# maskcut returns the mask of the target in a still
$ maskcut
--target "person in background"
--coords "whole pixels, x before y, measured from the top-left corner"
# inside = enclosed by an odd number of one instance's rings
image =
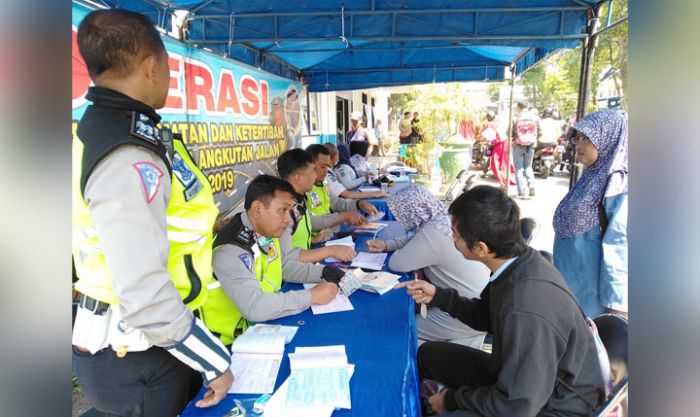
[[[454,246],[446,207],[421,185],[410,184],[390,196],[387,200],[387,205],[406,232],[414,234],[387,241],[371,240],[366,243],[370,252],[396,251],[390,257],[388,265],[391,270],[401,272],[420,270],[428,281],[441,287],[455,289],[461,297],[474,298],[479,296],[489,280],[489,271],[482,263],[465,259]],[[430,308],[426,319],[417,314],[416,318],[419,342],[428,341],[449,341],[461,338],[459,343],[480,349],[486,333],[471,328],[442,310],[435,308]]]
[[[411,127],[412,131],[410,145],[414,145],[423,141],[423,134],[422,127],[420,121],[420,117],[419,112],[413,112],[413,117],[411,121]]]
[[[371,198],[382,198],[387,196],[387,193],[382,191],[370,192],[349,191],[336,179],[333,169],[338,165],[339,157],[338,149],[334,144],[328,142],[323,144],[330,153],[331,160],[330,167],[332,168],[327,170],[326,183],[328,186],[328,190],[331,195],[335,197],[340,197],[357,200]]]
[[[562,123],[554,117],[554,108],[549,107],[542,111],[542,118],[540,119],[539,126],[541,130],[541,134],[538,140],[538,148],[546,146],[556,146],[562,134]]]
[[[553,256],[554,264],[565,278],[587,315],[593,317],[608,312],[626,316],[628,312],[628,254],[627,239],[628,191],[627,186],[628,162],[628,127],[626,117],[618,111],[604,110],[584,116],[574,127],[575,135],[571,140],[575,145],[578,161],[585,167],[580,178],[559,204],[555,212],[553,222],[555,237]]]
[[[503,192],[492,186],[481,185],[464,192],[449,206],[454,244],[465,258],[481,262],[493,272],[479,298],[460,297],[457,290],[438,287],[426,281],[409,281],[399,284],[396,288],[406,287],[416,303],[425,303],[443,310],[473,328],[491,333],[493,337],[492,353],[452,343],[426,342],[420,346],[417,357],[419,377],[443,383],[448,388],[429,397],[428,402],[433,410],[451,417],[504,416],[590,416],[605,400],[605,379],[592,328],[559,272],[534,249],[527,246],[521,236],[519,206]]]
[[[350,162],[354,168],[358,176],[366,176],[371,170],[366,158],[367,158],[369,151],[369,142],[351,142],[349,147],[350,151]]]
[[[366,182],[369,177],[369,172],[358,173],[351,160],[350,150],[348,144],[341,144],[337,146],[338,152],[338,162],[333,170],[334,176],[347,190],[351,190],[355,189]],[[356,147],[363,145],[355,145]],[[366,146],[364,148],[366,152]],[[357,142],[361,144],[362,142]]]
[[[200,389],[203,377],[208,389],[196,407],[212,407],[225,397],[233,381],[230,353],[193,313],[207,299],[204,289],[212,280],[212,228],[218,214],[210,184],[194,162],[182,141],[173,137],[168,129],[156,127],[162,118],[154,110],[165,106],[169,82],[168,54],[159,33],[149,18],[141,14],[121,9],[101,9],[88,13],[78,27],[77,44],[94,86],[89,88],[86,99],[92,102],[79,122],[73,141],[72,207],[73,247],[79,301],[72,336],[74,369],[79,383],[88,400],[105,415],[171,417],[179,414]]]
[[[385,141],[387,140],[386,136],[381,119],[377,119],[375,123],[375,136],[377,140],[377,150],[373,153],[378,155],[385,156]]]
[[[535,196],[535,180],[532,166],[534,155],[534,149],[541,135],[541,130],[539,127],[539,118],[533,110],[526,110],[526,105],[518,102],[517,109],[518,114],[514,123],[513,132],[513,149],[512,151],[516,173],[516,180],[518,195],[519,198],[525,198],[529,189],[529,197]]]
[[[218,334],[225,345],[231,345],[236,337],[247,329],[249,322],[262,322],[300,313],[314,304],[329,304],[339,292],[337,284],[344,275],[343,271],[327,266],[321,267],[321,275],[314,273],[318,266],[296,262],[283,262],[279,239],[290,223],[290,212],[294,204],[294,191],[290,184],[283,180],[269,175],[259,175],[247,186],[243,209],[226,220],[214,243],[213,269],[218,285],[207,286],[208,297],[200,315],[210,329]],[[324,280],[309,290],[305,289],[280,293],[282,281],[302,283]]]
[[[329,257],[333,257],[346,261],[353,259],[355,255],[354,248],[342,246],[331,246],[311,249],[312,232],[334,227],[344,222],[354,225],[359,225],[367,222],[366,218],[355,211],[349,211],[318,216],[312,216],[307,204],[306,193],[312,191],[316,178],[315,166],[310,154],[302,149],[296,148],[285,151],[278,159],[277,166],[280,178],[290,183],[294,190],[295,205],[292,211],[292,222],[280,239],[283,261],[288,260],[310,263],[318,262]]]
[[[410,144],[410,138],[412,131],[412,119],[410,111],[404,111],[404,118],[400,121],[399,126],[399,136],[400,144],[405,145]]]
[[[492,112],[488,112],[486,116],[487,121],[482,129],[481,134],[482,138],[490,143],[492,147],[491,162],[491,169],[495,179],[499,182],[499,188],[505,192],[506,187],[506,179],[507,175],[506,166],[508,162],[507,144],[505,139],[508,135],[502,135],[499,131],[499,127],[496,118],[496,114]],[[515,178],[515,171],[513,165],[510,163],[510,172],[511,170],[510,183],[511,186],[516,185]]]
[[[355,141],[362,141],[367,142],[369,141],[368,132],[362,125],[362,112],[356,111],[352,112],[350,118],[351,126],[346,135],[346,142],[349,143]]]

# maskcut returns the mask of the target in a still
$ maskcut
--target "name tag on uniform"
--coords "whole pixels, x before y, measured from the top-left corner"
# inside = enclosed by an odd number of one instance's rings
[[[203,186],[191,169],[187,165],[179,153],[175,152],[174,156],[173,156],[172,171],[178,180],[183,186],[185,188],[184,195],[186,201],[190,201],[202,190]]]
[[[310,192],[311,204],[312,208],[316,208],[320,206],[321,206],[321,201],[318,195],[315,191],[311,191],[313,192]]]

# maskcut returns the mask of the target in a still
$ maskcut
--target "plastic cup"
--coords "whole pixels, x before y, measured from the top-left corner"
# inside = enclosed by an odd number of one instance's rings
[[[385,193],[388,193],[388,190],[389,184],[385,182],[381,183],[381,191]]]

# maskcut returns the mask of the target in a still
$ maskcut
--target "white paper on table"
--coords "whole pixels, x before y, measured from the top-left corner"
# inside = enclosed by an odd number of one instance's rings
[[[354,247],[355,245],[354,240],[353,242],[352,236],[347,236],[341,239],[330,240],[326,242],[325,241],[325,246],[343,246]]]
[[[274,387],[282,360],[283,354],[264,354],[236,353],[232,355],[232,361],[230,367],[234,377],[233,383],[228,392],[235,394],[269,394],[274,391]]]
[[[362,283],[361,289],[366,291],[378,293],[380,296],[394,288],[401,276],[384,271],[368,272],[363,271],[358,268],[351,271],[351,273]]]
[[[289,377],[277,390],[267,403],[262,417],[330,417],[334,410],[335,406],[315,407],[308,407],[288,409],[285,404],[289,385]]]
[[[284,336],[286,344],[290,343],[298,330],[298,326],[271,325],[267,324],[256,324],[251,328],[247,331],[251,331],[256,334],[274,334]]]
[[[280,354],[284,352],[287,336],[284,334],[257,332],[251,328],[235,339],[231,347],[231,353],[256,353]]]
[[[385,216],[385,212],[383,211],[379,211],[374,215],[370,215],[365,218],[369,221],[367,222],[375,222],[380,220]]]
[[[356,254],[351,265],[352,267],[356,267],[369,269],[376,270],[382,270],[384,262],[387,256],[387,253],[380,253],[360,252]]]
[[[331,346],[301,347],[297,347],[294,353],[289,353],[290,365],[290,369],[295,369],[319,367],[337,367],[347,365],[347,357],[344,345],[333,345]]]
[[[360,192],[376,192],[381,190],[380,187],[372,186],[362,186],[357,190]]]
[[[329,303],[324,305],[312,304],[311,308],[314,315],[315,314],[323,314],[346,311],[354,310],[354,308],[348,297],[343,293],[339,291],[334,299]]]
[[[290,381],[285,404],[288,408],[296,408],[308,406],[316,407],[323,406],[333,406],[339,408],[351,409],[350,392],[350,376],[346,366],[338,367],[324,367],[293,369],[290,374]]]

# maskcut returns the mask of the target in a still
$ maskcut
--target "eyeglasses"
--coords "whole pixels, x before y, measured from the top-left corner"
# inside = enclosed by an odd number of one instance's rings
[[[570,141],[572,145],[576,146],[580,143],[583,144],[587,141],[590,142],[590,139],[584,135],[580,133],[576,133],[575,135],[571,136]]]

